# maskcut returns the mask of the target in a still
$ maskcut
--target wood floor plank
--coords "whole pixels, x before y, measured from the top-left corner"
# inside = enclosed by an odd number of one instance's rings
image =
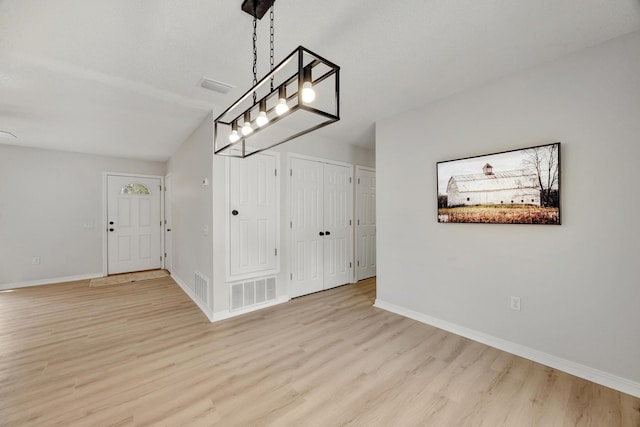
[[[91,288],[88,280],[0,292],[0,426],[159,426],[492,426],[555,426],[640,427],[640,400],[450,333],[373,307],[375,296],[375,279],[298,298],[288,303],[212,324],[170,278]]]

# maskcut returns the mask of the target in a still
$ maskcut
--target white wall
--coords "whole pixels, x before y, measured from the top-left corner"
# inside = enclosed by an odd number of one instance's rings
[[[193,289],[195,272],[197,271],[209,279],[211,287],[213,282],[214,261],[213,254],[213,231],[212,209],[213,203],[212,190],[217,184],[212,178],[213,132],[213,118],[209,114],[168,161],[167,172],[171,174],[173,189],[172,218],[172,276],[188,292]],[[213,293],[210,288],[208,300],[199,305],[210,317],[213,304]],[[202,186],[203,179],[209,179],[209,186]]]
[[[164,175],[165,162],[157,162],[97,156],[4,145],[0,145],[0,289],[26,285],[48,283],[87,276],[100,276],[103,269],[103,223],[103,171],[153,175]],[[32,265],[32,257],[40,257],[40,265]]]
[[[597,376],[611,376],[615,387],[628,380],[627,392],[640,393],[640,245],[638,173],[640,143],[640,33],[636,32],[561,60],[510,77],[377,124],[378,300],[419,316],[437,320],[551,356]],[[562,141],[562,226],[520,225],[437,224],[435,162],[554,142]],[[522,312],[509,310],[510,295],[522,297]]]

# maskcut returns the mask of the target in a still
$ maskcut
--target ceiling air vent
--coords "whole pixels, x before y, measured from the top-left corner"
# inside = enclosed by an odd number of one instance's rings
[[[234,86],[221,82],[203,77],[200,82],[200,86],[206,89],[223,94],[227,94],[230,90],[234,88]]]

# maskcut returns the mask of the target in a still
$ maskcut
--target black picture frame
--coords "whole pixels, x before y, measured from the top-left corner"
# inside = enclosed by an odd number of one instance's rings
[[[561,142],[553,143],[452,160],[436,162],[437,200],[437,220],[441,223],[473,223],[561,225]]]

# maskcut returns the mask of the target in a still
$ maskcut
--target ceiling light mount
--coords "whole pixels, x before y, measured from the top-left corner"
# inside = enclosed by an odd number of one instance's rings
[[[262,19],[262,18],[275,2],[275,0],[244,0],[241,7],[243,11],[254,17],[258,19]]]
[[[254,18],[253,59],[254,86],[214,120],[214,154],[243,158],[266,150],[340,120],[339,95],[339,79],[340,67],[300,45],[274,68],[273,64],[273,1],[245,0],[242,8]],[[271,6],[271,39],[270,54],[271,72],[257,82],[256,59],[256,20],[264,15]],[[260,14],[261,6],[265,10]],[[244,7],[249,4],[249,11]]]

